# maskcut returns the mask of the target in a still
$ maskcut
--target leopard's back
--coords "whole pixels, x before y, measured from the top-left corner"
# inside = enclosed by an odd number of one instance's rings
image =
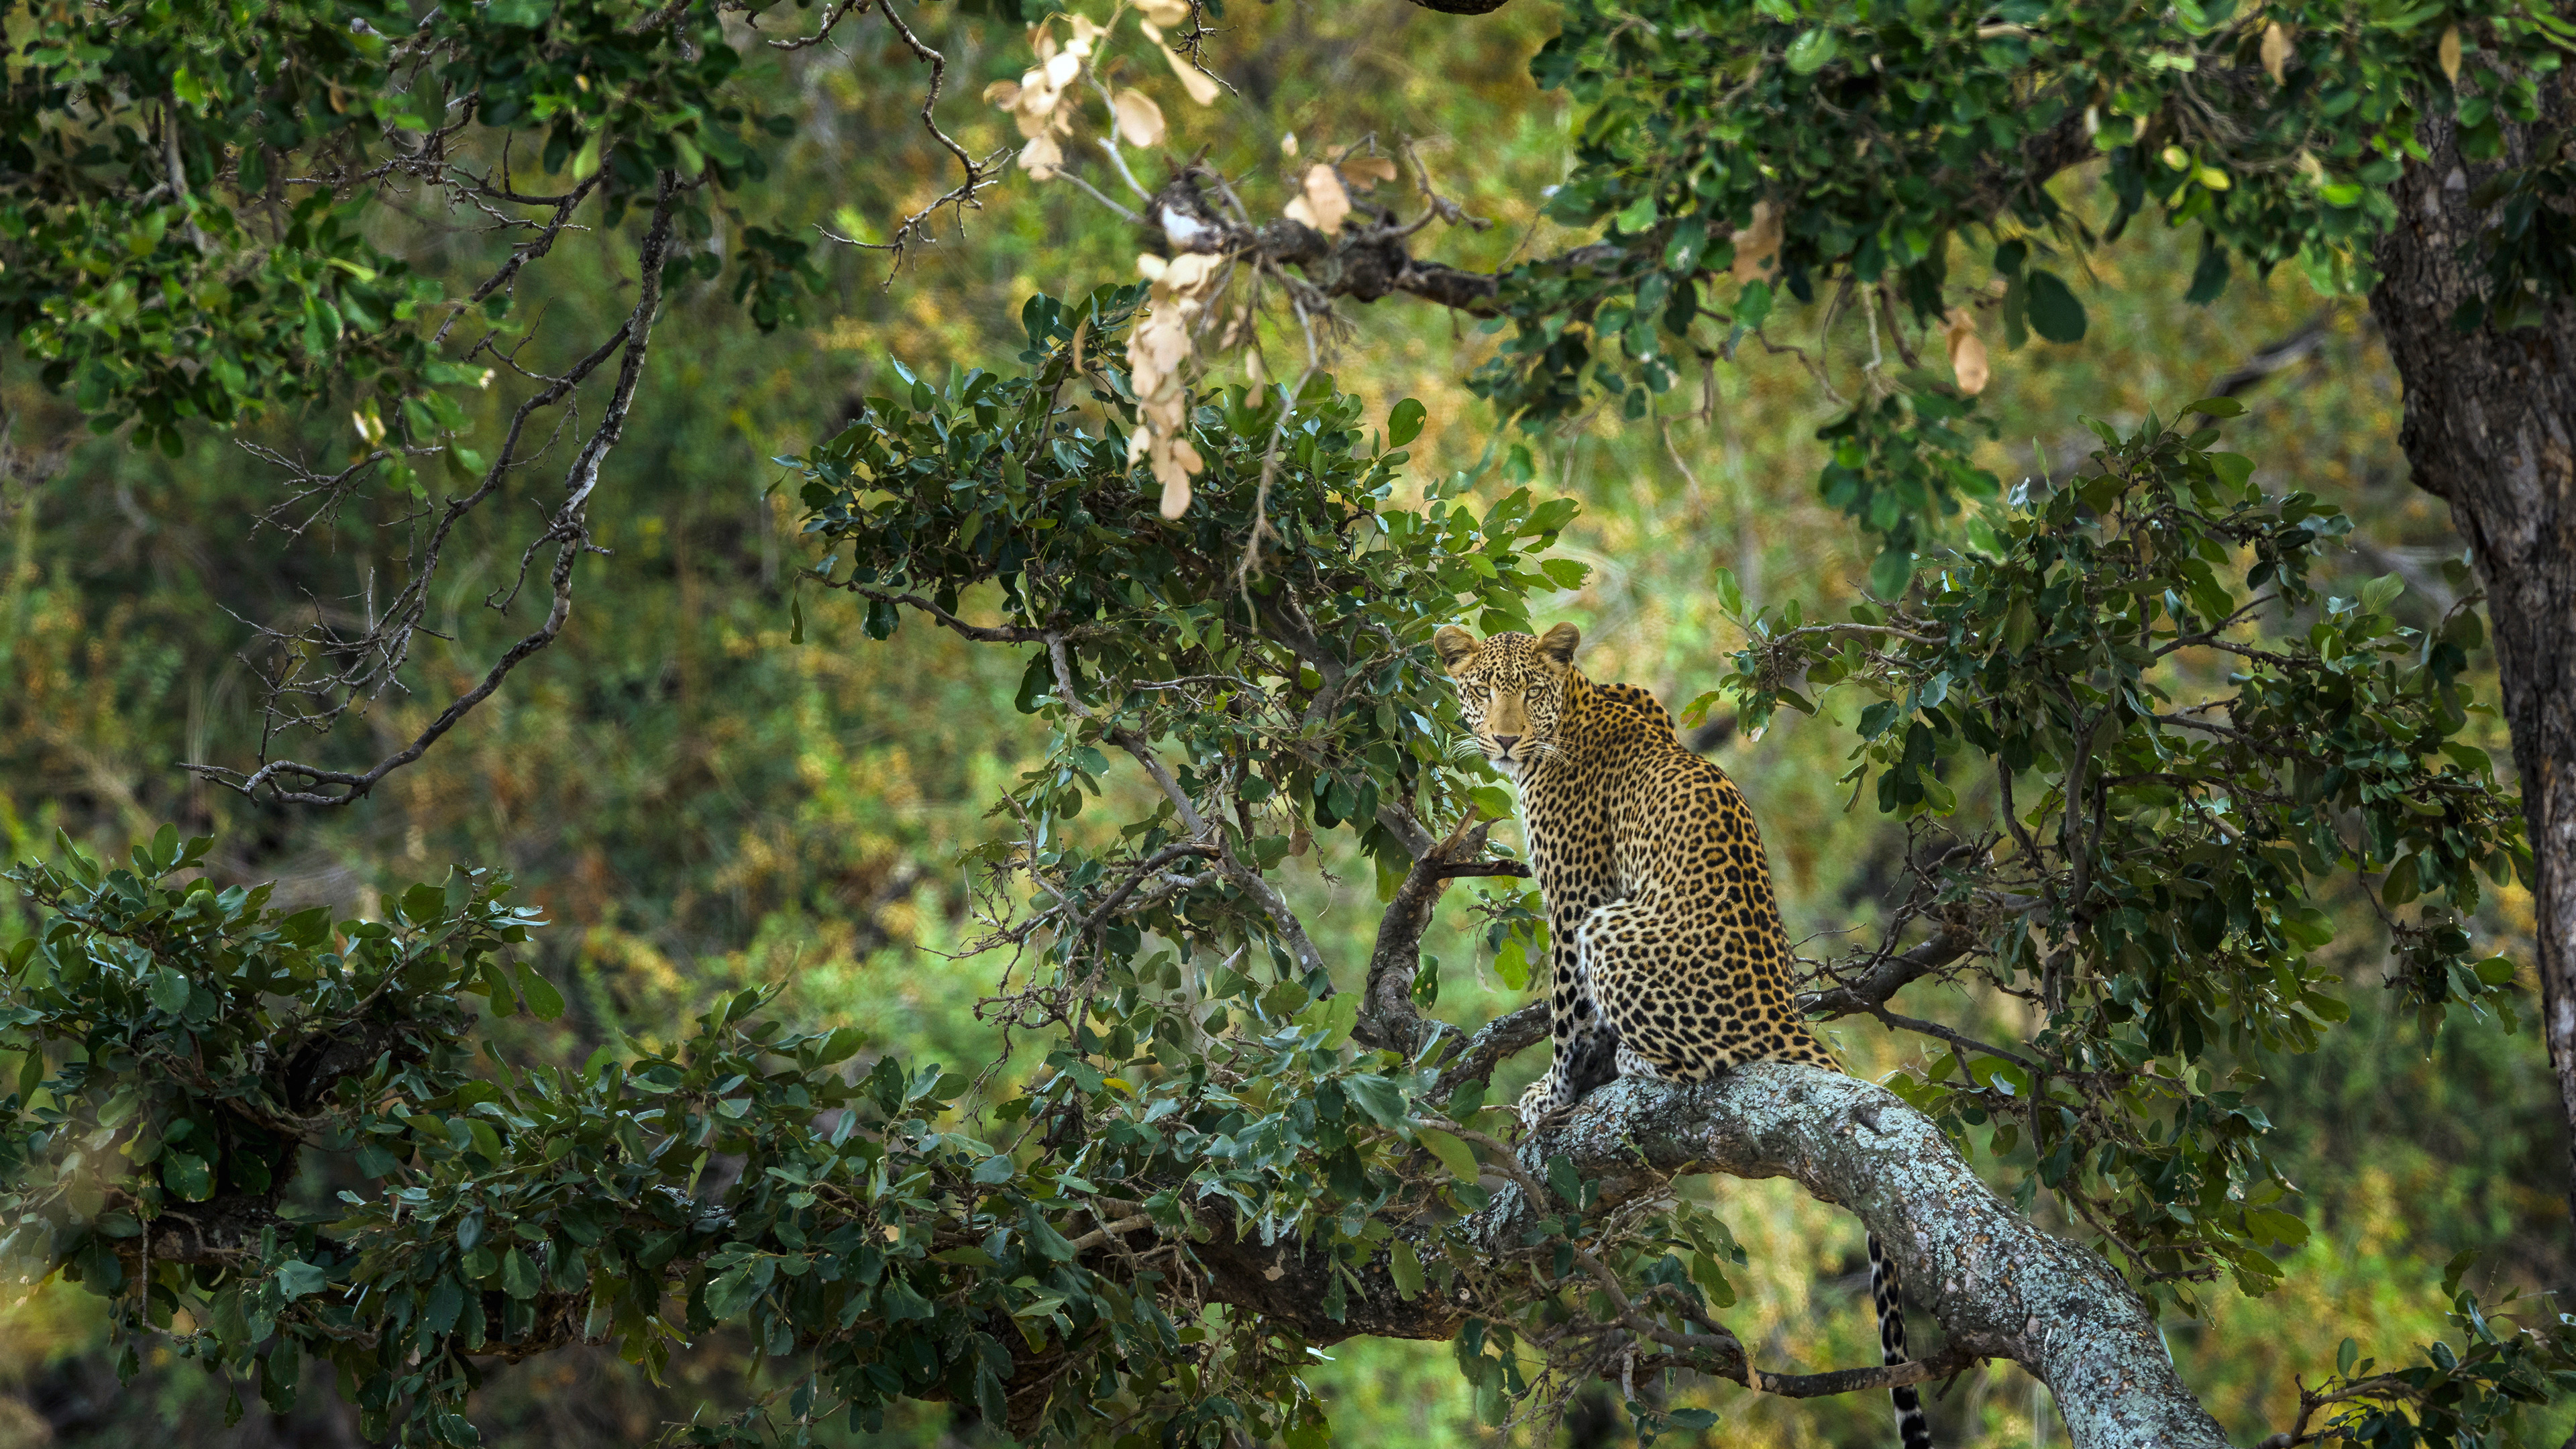
[[[1788,945],[1758,828],[1742,792],[1719,767],[1680,745],[1669,713],[1649,692],[1629,684],[1606,684],[1584,688],[1559,730],[1562,754],[1523,790],[1529,838],[1556,940],[1581,957],[1587,930],[1597,935],[1592,955],[1605,968],[1595,981],[1579,958],[1559,986],[1588,990],[1596,1010],[1613,1023],[1633,1014],[1649,1026],[1652,1041],[1629,1044],[1658,1077],[1701,1081],[1738,1062],[1776,1059],[1836,1065],[1795,1011]]]

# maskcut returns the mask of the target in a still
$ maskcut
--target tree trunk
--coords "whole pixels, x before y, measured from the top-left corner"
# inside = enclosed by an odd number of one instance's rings
[[[2571,1139],[2576,1142],[2576,442],[2576,303],[2560,297],[2537,328],[2457,330],[2451,319],[2461,303],[2480,294],[2480,279],[2459,260],[2485,218],[2469,199],[2485,177],[2526,157],[2533,138],[2569,110],[2570,86],[2557,79],[2543,88],[2545,119],[2537,126],[2508,126],[2505,161],[2463,164],[2451,123],[2435,117],[2421,131],[2430,159],[2410,165],[2392,192],[2401,216],[2375,252],[2382,279],[2370,297],[2404,386],[2402,441],[2416,484],[2447,502],[2486,588],[2503,696],[2536,870],[2537,966],[2543,992],[2543,1028]],[[2576,1213],[2576,1181],[2569,1182],[2570,1208]]]

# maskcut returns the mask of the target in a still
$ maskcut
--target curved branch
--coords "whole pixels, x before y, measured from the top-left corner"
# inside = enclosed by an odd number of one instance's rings
[[[1980,1358],[2011,1358],[2050,1386],[2077,1449],[2221,1449],[2230,1442],[2180,1379],[2149,1309],[2101,1256],[2033,1227],[1994,1195],[1932,1122],[1875,1084],[1801,1065],[1761,1063],[1737,1069],[1721,1081],[1683,1086],[1627,1077],[1593,1094],[1567,1123],[1525,1141],[1492,1204],[1460,1225],[1472,1241],[1499,1252],[1524,1241],[1536,1220],[1556,1210],[1534,1202],[1522,1186],[1551,1155],[1570,1155],[1577,1177],[1600,1188],[1593,1214],[1666,1191],[1676,1175],[1714,1172],[1742,1178],[1786,1177],[1815,1197],[1852,1208],[1894,1257],[1915,1303],[1947,1331],[1945,1348],[1921,1363],[1797,1376],[1734,1368],[1716,1340],[1692,1345],[1691,1366],[1776,1394],[1803,1397],[1920,1382]],[[1381,1259],[1336,1321],[1322,1309],[1331,1266],[1287,1239],[1268,1246],[1221,1232],[1199,1250],[1209,1297],[1288,1321],[1319,1345],[1361,1334],[1415,1338],[1450,1337],[1474,1306],[1437,1293],[1402,1298]]]
[[[1367,1045],[1399,1051],[1409,1057],[1422,1046],[1433,1026],[1417,1010],[1411,996],[1420,966],[1420,941],[1447,881],[1465,876],[1529,876],[1529,866],[1510,860],[1480,861],[1473,859],[1483,849],[1492,824],[1471,810],[1445,840],[1419,855],[1383,913],[1373,949],[1354,1038]]]
[[[1566,1126],[1541,1134],[1521,1151],[1524,1162],[1568,1152],[1581,1179],[1599,1183],[1604,1206],[1663,1190],[1673,1174],[1712,1171],[1743,1178],[1790,1177],[1818,1199],[1851,1207],[1896,1260],[1912,1297],[1943,1326],[1953,1352],[2015,1360],[2051,1387],[2077,1449],[2147,1446],[2218,1449],[2229,1442],[2181,1380],[2160,1339],[2153,1312],[2106,1261],[2080,1246],[2037,1230],[1994,1195],[1930,1120],[1875,1084],[1805,1066],[1766,1062],[1737,1069],[1719,1082],[1681,1086],[1624,1078],[1594,1094]],[[1506,1242],[1539,1210],[1508,1187],[1473,1225],[1488,1242]]]
[[[1434,1090],[1443,1095],[1465,1081],[1487,1079],[1502,1061],[1548,1037],[1551,1031],[1550,1006],[1545,998],[1496,1019],[1472,1034],[1454,1062],[1441,1075]]]
[[[1848,1015],[1874,1012],[1905,986],[1962,958],[1977,946],[1974,933],[1959,926],[1945,926],[1931,938],[1903,952],[1887,956],[1861,980],[1803,998],[1798,1005],[1811,1018],[1828,1019]]]

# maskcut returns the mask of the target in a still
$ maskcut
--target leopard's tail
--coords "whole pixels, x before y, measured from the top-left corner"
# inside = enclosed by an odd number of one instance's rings
[[[1872,1291],[1885,1363],[1892,1365],[1909,1361],[1900,1275],[1897,1265],[1885,1252],[1874,1233],[1867,1238]],[[1903,1449],[1932,1449],[1933,1442],[1916,1387],[1907,1385],[1891,1389]]]

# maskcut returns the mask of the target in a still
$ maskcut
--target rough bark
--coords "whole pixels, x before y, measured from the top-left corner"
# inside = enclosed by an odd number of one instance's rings
[[[1805,1066],[1765,1063],[1738,1069],[1720,1082],[1682,1087],[1625,1078],[1596,1093],[1561,1133],[1548,1135],[1536,1151],[1571,1151],[1581,1176],[1602,1181],[1603,1196],[1659,1190],[1665,1175],[1685,1171],[1793,1179],[1815,1197],[1853,1210],[1897,1260],[1914,1306],[1940,1322],[1954,1351],[2015,1360],[2050,1386],[2077,1449],[2117,1446],[2223,1446],[2229,1441],[2181,1381],[2159,1335],[2153,1314],[2100,1256],[2032,1227],[1996,1197],[1928,1119],[1873,1083]],[[1498,1200],[1490,1214],[1514,1212],[1516,1201]]]
[[[2416,484],[2447,502],[2488,594],[2488,610],[2535,868],[2534,901],[2545,1036],[2571,1140],[2576,1140],[2576,444],[2576,305],[2561,297],[2536,327],[2460,331],[2451,320],[2461,304],[2479,295],[2479,279],[2460,259],[2485,220],[2470,198],[2483,179],[2524,158],[2538,133],[2567,120],[2572,90],[2563,77],[2544,88],[2544,120],[2537,126],[2506,126],[2507,157],[2495,163],[2464,162],[2452,124],[2437,116],[2422,128],[2428,159],[2410,164],[2394,191],[2401,218],[2376,249],[2382,279],[2370,298],[2404,387],[2402,443]]]
[[[1624,1078],[1592,1094],[1569,1122],[1524,1144],[1520,1158],[1533,1177],[1550,1155],[1569,1153],[1580,1178],[1600,1185],[1599,1210],[1667,1191],[1671,1176],[1688,1173],[1791,1178],[1817,1198],[1851,1208],[1897,1259],[1915,1309],[1940,1322],[1948,1338],[1942,1362],[1954,1367],[1979,1358],[2011,1358],[2050,1386],[2076,1449],[2221,1449],[2229,1440],[2178,1377],[2150,1310],[2101,1257],[2031,1226],[1996,1197],[1929,1120],[1876,1084],[1802,1065],[1763,1063],[1739,1069],[1720,1082],[1683,1086]],[[1339,1320],[1325,1316],[1326,1266],[1285,1242],[1268,1246],[1222,1233],[1199,1249],[1208,1296],[1260,1313],[1322,1345],[1357,1335],[1447,1339],[1473,1307],[1430,1293],[1403,1300],[1383,1271],[1370,1274]],[[1499,1253],[1518,1245],[1529,1221],[1544,1210],[1507,1184],[1490,1207],[1461,1225],[1472,1238]],[[1795,1375],[1764,1369],[1738,1378],[1790,1397],[1873,1388],[1916,1376],[1875,1371]]]
[[[1684,1086],[1624,1078],[1590,1095],[1568,1123],[1539,1133],[1518,1151],[1523,1177],[1539,1181],[1548,1157],[1569,1153],[1579,1178],[1600,1188],[1595,1212],[1666,1192],[1673,1176],[1698,1173],[1791,1178],[1816,1197],[1854,1210],[1895,1259],[1916,1307],[1943,1325],[1946,1364],[2009,1357],[2049,1384],[2078,1448],[2226,1445],[2226,1438],[2178,1377],[2149,1309],[2102,1257],[2034,1228],[1996,1197],[1932,1123],[1879,1085],[1809,1067],[1766,1062],[1738,1069],[1719,1082]],[[1208,1296],[1294,1324],[1311,1342],[1328,1343],[1354,1334],[1447,1339],[1474,1305],[1430,1294],[1403,1300],[1381,1263],[1338,1321],[1322,1313],[1326,1265],[1306,1260],[1294,1244],[1261,1245],[1228,1237],[1200,1249]],[[1428,904],[1447,861],[1473,852],[1459,836],[1423,852],[1381,922],[1358,1034],[1388,1042],[1415,1043],[1426,1029],[1409,992]],[[1833,1016],[1866,1011],[1970,948],[1969,934],[1948,928],[1908,951],[1892,954],[1858,981],[1808,999]],[[1543,1005],[1502,1018],[1465,1043],[1448,1078],[1484,1077],[1498,1060],[1546,1035]],[[1490,1206],[1461,1225],[1473,1240],[1499,1255],[1520,1243],[1532,1218],[1548,1210],[1507,1183]],[[1789,1377],[1756,1370],[1734,1344],[1693,1365],[1793,1396],[1861,1388],[1850,1372]]]

